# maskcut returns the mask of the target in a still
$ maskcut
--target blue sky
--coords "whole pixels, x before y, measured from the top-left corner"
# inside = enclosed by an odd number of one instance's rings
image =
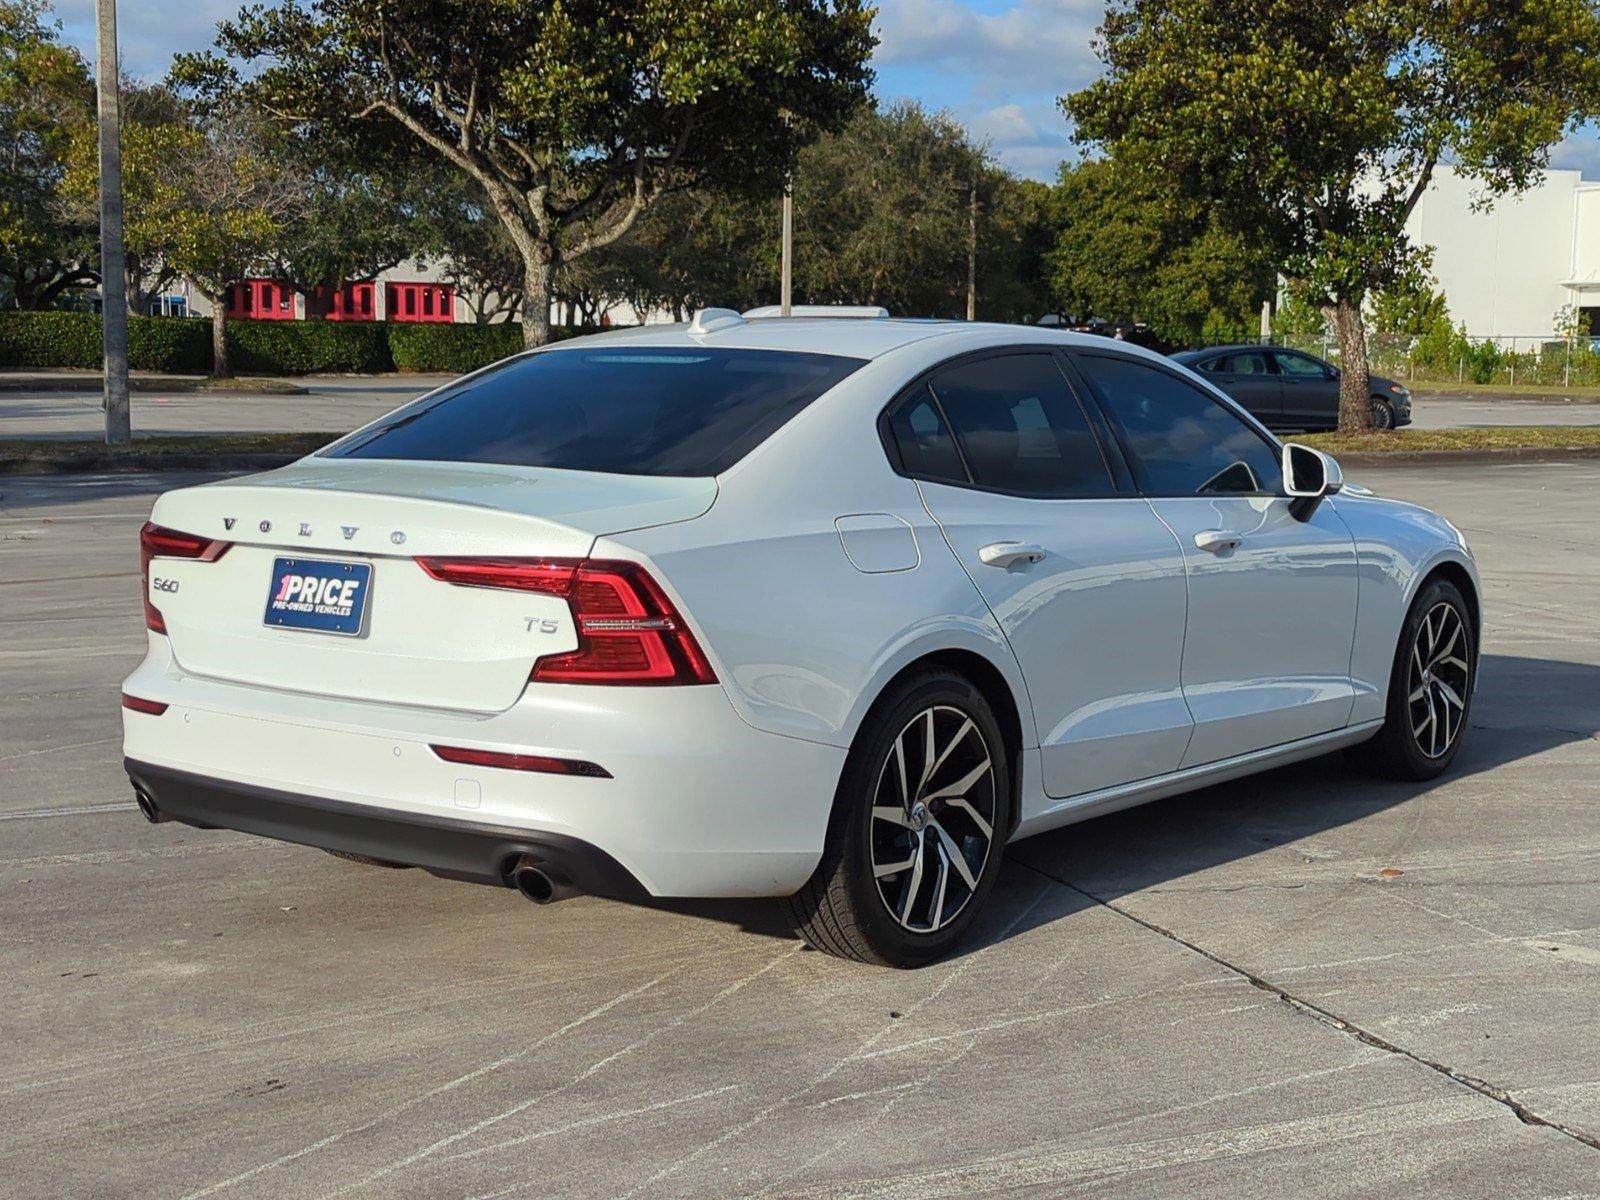
[[[1075,157],[1067,123],[1055,105],[1056,97],[1091,80],[1099,70],[1090,45],[1104,0],[878,0],[877,92],[884,99],[908,97],[949,111],[990,144],[997,158],[1022,175],[1051,180],[1061,159]],[[210,46],[216,21],[239,11],[240,0],[120,0],[120,38],[125,69],[144,76],[161,76],[174,52]],[[1592,127],[1568,139],[1554,152],[1554,166],[1582,169],[1587,177],[1600,179],[1600,133]],[[93,0],[54,0],[67,37],[93,59]]]

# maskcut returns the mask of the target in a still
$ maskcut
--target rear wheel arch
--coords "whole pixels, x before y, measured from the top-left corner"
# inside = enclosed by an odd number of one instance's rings
[[[983,695],[993,712],[1002,734],[1009,763],[1013,804],[1011,808],[1011,829],[1015,830],[1020,810],[1021,757],[1024,746],[1022,710],[1011,684],[1002,671],[983,655],[971,650],[950,648],[928,652],[906,664],[882,683],[857,726],[858,731],[868,717],[887,700],[896,695],[902,682],[912,676],[936,670],[948,671],[966,678]]]

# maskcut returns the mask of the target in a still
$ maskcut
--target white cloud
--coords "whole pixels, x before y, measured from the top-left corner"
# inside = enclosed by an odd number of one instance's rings
[[[880,0],[877,28],[881,40],[875,60],[882,96],[912,96],[931,106],[948,109],[990,147],[999,162],[1026,176],[1053,180],[1059,161],[1072,155],[1068,123],[1056,105],[1057,97],[1090,82],[1102,69],[1090,43],[1103,13],[1103,0],[1014,0],[995,4],[966,0]]]
[[[1001,94],[1022,89],[1052,89],[1059,93],[1081,86],[1100,72],[1090,42],[1104,11],[1103,0],[1025,0],[994,12],[950,0],[880,0],[877,29],[881,40],[876,60],[880,65],[936,67],[955,73],[955,80],[980,94]]]
[[[1551,165],[1555,168],[1580,170],[1586,179],[1600,180],[1600,133],[1592,124],[1566,137],[1552,152]]]

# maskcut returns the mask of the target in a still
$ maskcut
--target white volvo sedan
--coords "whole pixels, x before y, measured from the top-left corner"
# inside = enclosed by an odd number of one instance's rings
[[[1010,840],[1148,800],[1347,747],[1376,769],[1415,781],[1445,770],[1466,731],[1480,641],[1480,584],[1460,533],[1433,512],[1343,486],[1337,466],[1318,451],[1281,443],[1222,393],[1167,359],[1105,339],[1014,326],[704,311],[690,324],[623,331],[521,354],[442,388],[282,470],[163,494],[142,534],[149,654],[124,684],[125,763],[146,817],[288,839],[351,858],[517,888],[540,902],[577,891],[617,897],[786,897],[799,931],[818,949],[876,963],[916,966],[950,950],[976,918]]]

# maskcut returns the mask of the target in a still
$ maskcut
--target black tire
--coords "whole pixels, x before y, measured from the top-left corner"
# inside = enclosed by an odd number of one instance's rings
[[[1396,417],[1394,409],[1387,399],[1374,395],[1371,399],[1372,421],[1372,426],[1375,430],[1386,431],[1392,431],[1396,426]]]
[[[918,967],[945,955],[961,941],[995,883],[1014,808],[1011,758],[993,709],[978,688],[958,673],[936,668],[907,677],[881,698],[862,725],[848,755],[836,793],[822,858],[809,882],[785,902],[797,931],[815,949],[845,958],[897,968]],[[873,868],[906,853],[906,868],[880,878]],[[938,795],[976,773],[980,773],[955,801]],[[896,767],[896,742],[901,742],[901,758],[914,760],[903,785]],[[919,746],[925,761],[938,760],[931,776],[914,765]],[[934,745],[949,744],[948,752],[927,754],[927,729],[932,727]],[[903,804],[904,820],[877,815],[897,804]],[[891,910],[888,891],[898,889],[902,913]],[[951,852],[959,853],[966,868],[958,867]],[[913,786],[910,776],[925,776]],[[984,773],[980,755],[989,759]]]
[[[343,860],[359,864],[390,869],[407,869],[409,865],[375,858],[354,853],[324,848],[325,853]]]
[[[1407,781],[1423,781],[1438,777],[1451,765],[1467,729],[1478,666],[1477,648],[1469,605],[1456,585],[1438,576],[1425,584],[1407,614],[1397,645],[1388,688],[1385,723],[1371,740],[1352,749],[1352,758],[1365,769],[1382,776]],[[1452,647],[1449,658],[1465,665],[1427,666],[1419,678],[1417,670],[1432,629],[1435,624],[1443,628],[1449,626],[1437,639],[1442,645],[1458,629],[1459,653]],[[1441,686],[1461,701],[1458,710]],[[1421,701],[1412,699],[1421,687],[1423,694]],[[1444,735],[1442,748],[1438,740],[1442,728]]]

